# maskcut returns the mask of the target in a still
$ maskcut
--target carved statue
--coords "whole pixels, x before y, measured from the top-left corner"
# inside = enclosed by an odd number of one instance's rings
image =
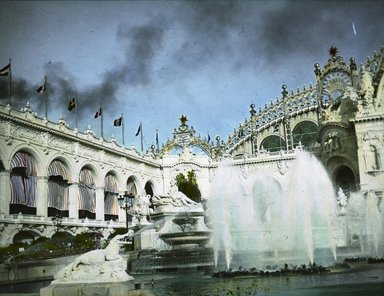
[[[337,198],[336,197],[337,203],[340,209],[340,213],[345,213],[346,211],[346,209],[348,198],[344,193],[342,189],[343,188],[339,188]]]
[[[333,132],[329,134],[324,142],[323,147],[323,151],[327,152],[328,153],[332,152],[341,151],[342,149],[340,138],[340,136],[335,132]]]
[[[137,215],[138,222],[144,223],[142,222],[148,222],[148,220],[147,218],[150,214],[150,207],[149,209],[150,203],[150,196],[144,193],[142,194],[136,198],[136,202],[134,206],[135,210],[135,212]]]
[[[360,93],[362,96],[363,100],[362,105],[359,106],[359,107],[367,110],[368,112],[374,108],[375,108],[373,98],[374,92],[374,88],[372,82],[372,78],[371,74],[367,69],[363,68],[361,71],[360,78]]]
[[[54,275],[55,283],[78,282],[111,282],[126,281],[133,278],[126,273],[126,263],[119,254],[120,247],[124,244],[123,238],[127,237],[130,234],[125,234],[121,235],[118,235],[113,238],[105,249],[99,249],[90,251],[79,256],[71,263]]]
[[[374,90],[372,83],[372,78],[371,74],[368,70],[363,68],[361,72],[360,81],[360,89],[362,94],[365,98],[373,96]]]
[[[199,204],[189,198],[183,193],[178,191],[178,192],[171,194],[173,195],[164,196],[154,195],[152,199],[155,206],[167,205],[171,205],[176,207],[187,206],[195,205]]]

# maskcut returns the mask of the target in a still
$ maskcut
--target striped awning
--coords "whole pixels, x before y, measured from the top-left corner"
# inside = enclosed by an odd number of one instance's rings
[[[11,166],[10,164],[11,169],[16,168],[25,168],[26,170],[26,176],[36,176],[35,165],[34,167],[33,161],[31,156],[23,152],[17,152],[13,157],[11,161]]]
[[[17,152],[13,157],[11,161],[11,170],[18,168],[23,168],[25,169],[24,173],[16,170],[11,172],[10,180],[11,198],[10,204],[21,204],[32,207],[35,207],[36,203],[36,174],[35,167],[32,160],[31,156],[23,152]]]
[[[105,178],[104,190],[108,192],[114,193],[118,193],[117,182],[116,177],[113,175],[112,174],[108,174]]]
[[[82,210],[87,210],[93,213],[95,212],[96,200],[96,193],[93,175],[92,171],[86,168],[84,168],[80,171],[79,180],[79,209]]]
[[[71,181],[70,176],[67,169],[64,164],[60,161],[59,160],[56,160],[52,161],[48,168],[48,176],[62,176],[63,180],[67,180],[69,182]]]

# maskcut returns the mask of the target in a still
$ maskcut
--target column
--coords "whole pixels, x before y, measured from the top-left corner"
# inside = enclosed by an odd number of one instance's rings
[[[9,214],[9,207],[11,199],[10,182],[10,171],[6,170],[0,172],[0,214],[5,214],[5,215]]]
[[[46,176],[38,176],[37,179],[36,201],[36,215],[39,216],[47,217],[48,209],[48,177]]]
[[[102,187],[96,187],[96,220],[100,220],[104,221],[104,188]]]
[[[68,204],[69,210],[69,218],[78,219],[79,203],[78,201],[79,191],[78,183],[72,183],[69,187],[69,206]]]

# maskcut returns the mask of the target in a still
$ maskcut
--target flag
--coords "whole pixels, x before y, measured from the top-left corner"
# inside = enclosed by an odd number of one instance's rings
[[[156,144],[158,145],[159,144],[158,131],[156,128]]]
[[[120,118],[114,120],[114,126],[121,126],[122,124],[122,117],[123,119],[122,115]]]
[[[141,122],[135,135],[136,136],[138,136],[140,134],[141,130]]]
[[[39,86],[36,90],[38,93],[42,93],[46,91],[45,82],[43,85]]]
[[[209,144],[210,142],[210,136],[208,132],[207,141]]]
[[[1,69],[0,70],[0,76],[9,76],[11,67],[11,66],[10,62],[9,64],[5,66]]]
[[[101,106],[98,111],[95,113],[94,118],[97,118],[102,115],[102,111]]]
[[[75,109],[76,105],[76,101],[74,96],[73,98],[70,99],[68,105],[68,110],[71,111],[74,109]]]

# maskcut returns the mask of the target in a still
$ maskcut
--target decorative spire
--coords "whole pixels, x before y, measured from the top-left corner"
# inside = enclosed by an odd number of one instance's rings
[[[338,49],[334,46],[332,45],[329,50],[330,51],[328,51],[331,57],[335,57],[337,55],[338,51]]]
[[[250,106],[250,111],[249,111],[252,117],[256,114],[255,106],[256,105],[252,104]]]
[[[352,71],[356,71],[357,69],[356,62],[354,57],[351,57],[350,60],[350,70]]]
[[[281,93],[282,93],[283,99],[288,95],[287,87],[285,84],[282,86],[282,90],[283,89]]]
[[[314,71],[316,76],[319,77],[321,75],[321,71],[319,63],[315,63],[314,68],[315,66],[315,70]]]
[[[181,123],[181,125],[186,125],[187,120],[188,122],[187,116],[183,115],[181,115],[181,117],[179,119]]]

